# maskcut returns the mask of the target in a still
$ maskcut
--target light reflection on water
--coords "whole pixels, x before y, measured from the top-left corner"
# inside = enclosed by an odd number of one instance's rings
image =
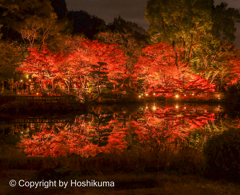
[[[24,118],[16,119],[8,124],[1,125],[2,130],[2,138],[11,134],[19,136],[20,140],[16,146],[23,148],[27,156],[38,156],[40,157],[51,156],[55,157],[60,156],[68,156],[72,154],[76,154],[85,157],[94,156],[100,153],[120,153],[130,149],[143,148],[147,151],[160,150],[166,147],[171,148],[180,148],[186,146],[190,146],[201,150],[208,137],[215,134],[219,134],[225,130],[229,124],[238,126],[238,120],[232,120],[226,117],[224,110],[221,106],[194,105],[177,103],[179,104],[160,105],[159,102],[140,106],[135,105],[117,106],[106,106],[90,107],[88,113],[83,115],[67,116],[61,118],[57,116],[50,118]]]

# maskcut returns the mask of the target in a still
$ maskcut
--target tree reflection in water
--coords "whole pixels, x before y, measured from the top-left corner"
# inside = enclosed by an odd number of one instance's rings
[[[156,110],[151,110],[143,107],[134,112],[129,112],[123,109],[116,110],[106,109],[93,109],[86,115],[77,116],[73,124],[55,124],[50,128],[48,124],[43,124],[38,132],[32,135],[26,136],[22,136],[20,146],[24,148],[25,153],[29,156],[45,157],[48,156],[56,157],[61,156],[68,156],[74,153],[83,157],[95,156],[99,153],[121,153],[127,150],[133,150],[140,149],[146,152],[165,151],[179,149],[185,146],[197,147],[206,141],[207,137],[217,133],[221,133],[224,129],[219,127],[220,121],[217,114],[210,112],[207,106],[193,106],[157,107],[156,105]]]

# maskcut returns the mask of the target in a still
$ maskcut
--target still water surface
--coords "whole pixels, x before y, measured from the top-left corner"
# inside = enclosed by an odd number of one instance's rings
[[[150,103],[143,105],[123,105],[101,106],[89,106],[87,113],[78,113],[67,115],[58,113],[54,116],[41,116],[37,117],[23,116],[18,116],[2,122],[0,126],[1,136],[1,143],[9,146],[19,148],[28,156],[44,157],[49,156],[55,157],[62,156],[79,155],[83,157],[95,156],[99,153],[120,153],[126,150],[135,150],[139,148],[143,148],[149,151],[182,148],[188,146],[201,151],[210,135],[220,134],[230,128],[237,128],[240,123],[237,114],[227,110],[224,106],[218,105],[208,105],[165,103]]]

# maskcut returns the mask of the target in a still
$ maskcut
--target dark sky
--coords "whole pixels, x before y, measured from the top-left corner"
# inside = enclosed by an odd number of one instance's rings
[[[121,16],[125,20],[134,22],[141,26],[147,30],[148,28],[148,24],[144,17],[145,8],[147,0],[65,0],[67,5],[67,9],[70,11],[74,11],[81,10],[87,11],[89,14],[94,15],[105,20],[106,24],[112,22],[115,17]],[[236,9],[240,9],[240,0],[215,0],[215,4],[219,4],[222,2],[226,2],[230,8],[231,7],[232,7]],[[240,47],[240,24],[237,24],[237,28],[238,30],[236,34],[237,37],[235,43],[239,49]]]

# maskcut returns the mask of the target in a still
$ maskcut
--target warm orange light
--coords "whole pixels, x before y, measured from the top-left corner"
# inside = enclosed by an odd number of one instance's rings
[[[20,82],[23,82],[23,80],[20,80]]]
[[[29,79],[29,82],[31,82],[31,79]]]
[[[186,96],[186,95],[187,94],[183,95]]]
[[[38,92],[37,95],[39,94]]]
[[[179,108],[177,104],[176,106],[177,110]]]
[[[148,96],[148,94],[145,95]]]
[[[194,96],[194,92],[192,95]]]
[[[186,107],[183,108],[186,109]]]
[[[152,94],[155,96],[155,93]]]
[[[180,96],[178,95],[174,96],[177,98]]]
[[[141,98],[141,95],[139,95],[139,98]]]
[[[157,107],[153,106],[153,110],[156,110],[156,108]]]

